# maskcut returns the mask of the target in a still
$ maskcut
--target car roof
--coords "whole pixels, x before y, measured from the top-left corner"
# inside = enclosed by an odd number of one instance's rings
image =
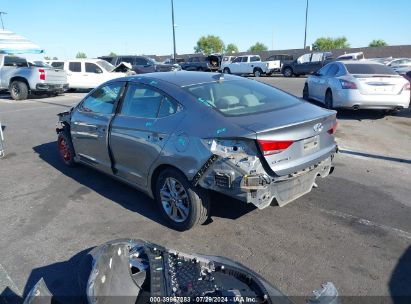
[[[139,75],[127,77],[127,80],[131,81],[144,79],[151,80],[159,80],[167,82],[175,85],[181,87],[183,87],[197,84],[215,82],[220,80],[221,73],[189,71],[176,71],[174,72],[162,72],[150,73]],[[238,80],[244,78],[237,76],[224,74],[224,80]]]

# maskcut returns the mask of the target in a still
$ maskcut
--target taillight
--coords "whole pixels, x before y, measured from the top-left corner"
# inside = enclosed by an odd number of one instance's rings
[[[258,140],[261,149],[264,156],[281,153],[281,152],[285,150],[290,146],[292,145],[293,141],[274,141],[262,140]]]
[[[404,85],[404,90],[411,90],[411,86],[409,82],[408,83]]]
[[[327,131],[328,133],[332,135],[333,134],[335,133],[338,125],[338,121],[334,121],[336,122],[333,124],[332,128]]]
[[[343,90],[344,89],[357,89],[357,87],[356,83],[344,80],[340,80],[340,82]]]
[[[43,80],[44,81],[46,77],[45,74],[45,70],[44,69],[40,69],[38,70],[40,74],[40,80]]]

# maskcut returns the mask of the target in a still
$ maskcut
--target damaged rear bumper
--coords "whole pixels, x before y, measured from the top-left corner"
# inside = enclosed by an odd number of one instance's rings
[[[274,177],[267,174],[262,165],[258,159],[250,160],[245,166],[238,161],[234,161],[233,159],[221,158],[214,160],[213,164],[208,164],[207,170],[199,180],[198,178],[198,184],[204,188],[216,191],[248,203],[251,203],[260,209],[263,209],[276,202],[281,207],[289,203],[310,192],[315,185],[316,178],[319,176],[323,178],[327,177],[333,170],[332,162],[334,157],[334,152],[325,159],[301,171],[285,176]],[[248,167],[246,171],[244,167]]]

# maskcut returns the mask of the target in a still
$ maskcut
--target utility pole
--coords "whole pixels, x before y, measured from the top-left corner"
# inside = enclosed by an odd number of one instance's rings
[[[304,43],[304,49],[306,48],[306,44],[307,32],[307,28],[308,12],[308,7],[309,3],[308,0],[306,0],[306,9],[305,24],[305,28]]]
[[[6,15],[7,13],[8,12],[4,12],[0,11],[0,18],[2,26],[3,31],[4,30],[4,26],[3,22],[2,15]]]
[[[172,22],[173,38],[173,53],[174,63],[176,63],[176,49],[175,32],[175,28],[174,15],[174,11],[173,0],[171,0],[172,17]]]

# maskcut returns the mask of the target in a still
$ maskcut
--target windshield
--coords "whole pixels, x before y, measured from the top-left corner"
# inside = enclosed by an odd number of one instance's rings
[[[384,65],[380,64],[345,64],[345,66],[347,70],[350,74],[374,74],[393,75],[397,75],[397,73],[390,68]]]
[[[115,67],[111,64],[104,60],[99,60],[101,61],[97,61],[97,64],[105,70],[109,72],[111,72]]]
[[[256,81],[244,80],[238,80],[236,81],[227,81],[193,85],[185,88],[190,93],[200,101],[210,106],[228,116],[235,116],[255,114],[255,113],[271,111],[295,105],[301,102],[298,99],[284,92],[262,83]]]

